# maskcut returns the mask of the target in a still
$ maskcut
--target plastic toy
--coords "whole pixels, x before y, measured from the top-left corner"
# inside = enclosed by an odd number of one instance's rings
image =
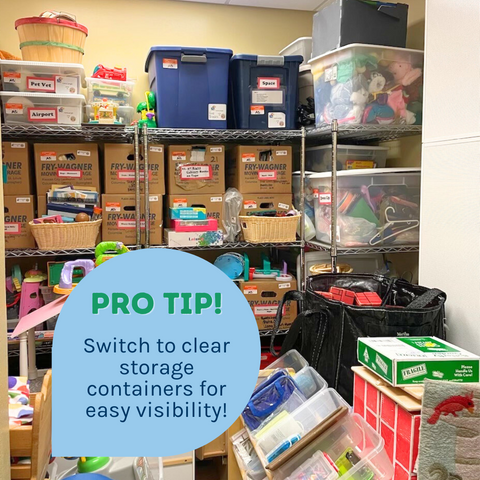
[[[275,278],[279,277],[283,273],[277,269],[271,269],[271,265],[270,261],[266,255],[262,252],[262,258],[263,268],[259,269],[254,267],[250,267],[249,258],[247,254],[244,254],[244,280],[247,281],[255,279]]]
[[[283,265],[281,273],[276,277],[276,280],[280,282],[286,281],[287,282],[292,280],[294,278],[289,274],[288,273],[288,267],[286,262],[284,261],[283,260]]]
[[[122,242],[102,242],[97,245],[95,249],[95,266],[99,266],[106,261],[119,255],[126,253],[130,251]]]
[[[146,101],[138,104],[136,111],[141,114],[141,118],[138,122],[139,128],[146,124],[148,128],[156,128],[157,126],[155,115],[155,109],[156,105],[155,94],[149,91],[145,91],[145,97]]]
[[[73,283],[73,273],[75,268],[79,268],[83,269],[85,277],[89,273],[95,268],[95,263],[91,260],[84,260],[80,259],[78,260],[66,262],[62,270],[59,284],[54,287],[54,293],[68,296],[73,290],[73,289],[77,284]]]
[[[360,462],[360,459],[351,448],[348,448],[337,460],[335,463],[339,470],[339,477],[345,474],[357,464]],[[352,477],[356,480],[372,480],[376,477],[370,469],[365,466],[356,471]]]
[[[377,293],[373,292],[366,292],[362,293],[355,293],[355,296],[356,304],[360,306],[381,306],[382,304],[382,300]]]
[[[107,98],[103,98],[101,102],[93,102],[92,104],[94,112],[94,120],[90,120],[90,124],[121,124],[121,122],[117,120],[117,116],[118,104],[114,102],[109,101]]]
[[[274,450],[267,455],[267,460],[269,464],[301,439],[300,435],[294,435],[286,439]]]
[[[355,301],[355,293],[352,291],[336,287],[332,287],[330,288],[330,292],[332,295],[332,299],[338,301],[342,302],[346,304],[353,305]]]
[[[98,64],[94,69],[92,76],[92,78],[101,78],[109,80],[127,81],[127,69],[124,67],[117,67],[109,68],[102,65]]]
[[[230,278],[234,280],[240,277],[244,270],[244,258],[240,253],[231,252],[221,255],[215,260],[214,265],[226,274]]]
[[[172,220],[173,225],[175,232],[197,232],[218,231],[218,219],[208,218],[205,220]]]

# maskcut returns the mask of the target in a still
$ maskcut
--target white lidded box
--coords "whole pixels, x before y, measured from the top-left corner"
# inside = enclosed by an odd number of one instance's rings
[[[69,95],[17,92],[0,92],[0,96],[5,123],[10,124],[46,124],[79,125],[82,123],[83,111],[83,107],[85,99],[84,95]]]
[[[385,168],[389,148],[372,146],[344,145],[337,145],[337,170],[348,170],[370,168]],[[318,172],[331,171],[332,167],[332,145],[311,147],[306,149],[306,169],[313,172]]]
[[[316,125],[320,127],[330,123],[334,118],[341,124],[398,124],[421,125],[423,104],[423,77],[424,51],[362,44],[352,44],[309,60],[314,78],[314,86]]]
[[[110,80],[100,78],[86,77],[87,87],[87,100],[88,104],[101,101],[106,98],[108,101],[117,103],[120,106],[133,106],[133,97],[132,97],[135,81],[130,79],[128,81]]]
[[[296,55],[301,55],[303,58],[303,64],[307,63],[312,57],[312,37],[301,37],[296,40],[279,52],[279,55],[283,56]]]
[[[380,169],[345,170],[337,172],[337,246],[353,248],[367,246],[417,244],[419,235],[420,195],[420,168],[391,168]],[[329,244],[331,237],[331,172],[311,174],[307,179],[308,189],[312,191],[314,199],[316,237],[318,241]]]
[[[12,92],[51,93],[66,95],[75,95],[80,93],[81,87],[85,87],[85,77],[84,68],[82,64],[62,63],[41,62],[12,60],[0,60],[0,66],[2,90]]]

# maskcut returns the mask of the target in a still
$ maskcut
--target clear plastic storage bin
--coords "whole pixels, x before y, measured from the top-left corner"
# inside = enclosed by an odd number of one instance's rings
[[[337,145],[337,170],[347,170],[371,168],[384,168],[387,160],[388,148],[371,146],[341,145]],[[331,171],[332,159],[332,145],[326,145],[324,146],[311,147],[306,149],[306,169],[313,172],[320,172]]]
[[[280,357],[269,365],[264,371],[272,371],[276,369],[284,369],[288,370],[292,375],[298,372],[308,365],[308,363],[300,353],[296,350],[290,350],[285,354]]]
[[[243,429],[231,437],[233,451],[243,478],[247,480],[262,480],[266,478],[266,473],[255,450],[252,445],[246,429]]]
[[[5,123],[12,124],[47,124],[80,125],[82,122],[84,99],[84,95],[64,95],[43,93],[7,92],[0,92],[0,96]]]
[[[90,78],[86,78],[87,86],[87,100],[88,104],[96,102],[100,102],[105,98],[110,101],[116,103],[120,106],[133,106],[133,99],[132,95],[135,84],[134,80],[123,81],[89,77]]]
[[[331,465],[322,452],[316,452],[313,456],[292,473],[286,480],[335,480],[339,478],[338,474],[332,465]]]
[[[130,125],[134,119],[135,109],[129,106],[119,106],[117,110],[116,123],[126,125]],[[87,123],[94,120],[94,109],[92,105],[86,105],[85,108],[86,115],[85,115]]]
[[[275,471],[273,476],[275,480],[281,480],[290,477],[300,469],[317,452],[324,452],[336,465],[342,480],[391,480],[394,472],[393,467],[384,448],[384,440],[357,414],[351,414],[342,418],[324,433],[299,452],[298,454]]]
[[[317,393],[324,390],[328,387],[327,382],[321,376],[313,367],[308,366],[305,367],[294,375],[293,378],[298,387],[303,394],[307,399],[311,397]]]
[[[2,90],[14,92],[50,93],[65,94],[80,94],[80,88],[85,86],[85,77],[83,65],[78,64],[62,63],[38,62],[14,60],[0,60],[0,70],[1,74]]]
[[[303,61],[302,65],[306,64],[311,59],[312,55],[312,37],[301,37],[296,40],[283,49],[278,55],[284,56],[299,55],[303,57]]]
[[[400,168],[398,169],[373,169],[342,171],[338,172],[337,183],[337,243],[342,247],[417,244],[419,239],[420,189],[420,168]],[[315,220],[316,237],[318,241],[330,244],[331,208],[331,172],[311,174],[307,181],[314,194]]]
[[[336,118],[340,124],[411,124],[420,125],[422,121],[423,95],[423,72],[424,56],[423,51],[361,44],[353,44],[317,57],[310,60],[314,81],[316,123],[319,127],[329,123]]]

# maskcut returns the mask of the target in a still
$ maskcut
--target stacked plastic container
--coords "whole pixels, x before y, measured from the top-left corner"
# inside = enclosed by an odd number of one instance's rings
[[[79,64],[41,62],[0,60],[0,66],[2,90],[0,96],[4,120],[6,124],[43,124],[66,125],[79,125],[82,121],[85,98],[80,92],[85,83],[84,68]]]
[[[306,361],[297,351],[291,350],[260,373],[259,382],[242,416],[248,435],[262,466],[270,471],[269,478],[281,480],[298,480],[308,478],[320,480],[333,480],[341,477],[347,479],[363,479],[392,480],[393,468],[384,449],[384,441],[361,417],[352,413],[348,405],[335,390],[327,388],[326,382]],[[317,435],[308,435],[326,419],[341,411],[343,406],[344,413],[331,426]],[[303,445],[299,445],[293,455],[283,454],[303,439]],[[262,473],[257,464],[251,461],[255,466],[254,476],[261,478]],[[241,468],[249,478],[249,464],[241,463]],[[278,458],[278,465],[273,468],[268,465]],[[238,443],[238,436],[231,439],[233,443]]]

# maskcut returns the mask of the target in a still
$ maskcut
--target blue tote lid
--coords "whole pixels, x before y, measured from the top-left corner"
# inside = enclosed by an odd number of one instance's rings
[[[208,56],[209,54],[222,55],[227,55],[231,58],[233,51],[229,49],[202,47],[175,46],[153,46],[150,50],[146,60],[145,71],[148,72],[148,68],[152,54],[156,53],[154,52],[166,53],[170,52],[177,55],[183,53],[183,54],[198,55],[206,54]]]

